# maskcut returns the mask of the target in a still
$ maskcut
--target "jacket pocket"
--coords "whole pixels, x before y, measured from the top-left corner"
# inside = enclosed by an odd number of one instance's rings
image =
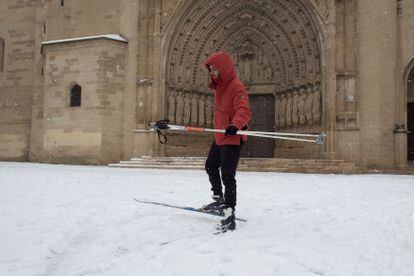
[[[231,122],[231,113],[229,112],[218,110],[216,110],[215,119],[215,128],[218,129],[226,129],[226,128]]]

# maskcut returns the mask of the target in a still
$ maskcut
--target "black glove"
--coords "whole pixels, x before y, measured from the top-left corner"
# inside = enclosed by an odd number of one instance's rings
[[[225,136],[227,136],[236,135],[236,134],[238,130],[238,128],[237,127],[233,125],[229,125],[226,129],[225,132]]]

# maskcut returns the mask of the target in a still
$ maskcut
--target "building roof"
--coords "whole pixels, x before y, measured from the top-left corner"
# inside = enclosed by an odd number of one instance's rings
[[[86,37],[70,38],[66,39],[54,40],[46,41],[42,42],[42,46],[54,44],[64,43],[73,42],[83,41],[88,40],[103,39],[107,39],[121,42],[128,43],[128,40],[119,35],[115,34],[106,34],[104,35],[90,36]]]

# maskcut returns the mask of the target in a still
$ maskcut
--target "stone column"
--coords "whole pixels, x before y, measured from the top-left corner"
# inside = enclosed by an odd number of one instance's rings
[[[396,102],[396,72],[397,68],[396,45],[397,38],[396,27],[396,1],[382,0],[377,0],[374,5],[369,1],[358,1],[358,75],[359,85],[358,85],[360,105],[360,143],[359,147],[360,153],[360,161],[362,165],[386,167],[390,167],[394,166],[395,154],[394,133],[396,118],[395,110]]]
[[[407,88],[404,82],[407,81],[409,72],[406,72],[407,76],[404,76],[404,71],[402,57],[402,44],[401,27],[402,5],[401,1],[397,1],[396,24],[396,36],[397,34],[396,43],[397,43],[396,48],[397,53],[396,54],[397,58],[395,74],[396,80],[396,94],[396,104],[395,108],[396,116],[394,131],[394,152],[395,165],[398,167],[407,167],[407,134],[406,115],[406,108],[407,102],[406,98]]]
[[[325,156],[330,159],[334,159],[336,156],[336,142],[335,138],[336,134],[335,132],[336,128],[336,106],[335,102],[336,94],[336,72],[335,68],[336,64],[336,51],[335,47],[336,31],[336,7],[335,5],[336,1],[328,1],[327,5],[329,17],[325,20],[326,28],[326,32],[324,35],[324,50],[322,62],[322,68],[325,68],[324,74],[316,77],[317,81],[325,80],[323,83],[324,87],[318,86],[319,88],[314,90],[321,92],[320,96],[324,95],[321,110],[324,115],[321,119],[322,126],[325,126],[327,136],[325,142]],[[320,102],[314,99],[314,103],[318,103]],[[318,98],[315,93],[313,98]]]
[[[137,142],[144,140],[136,135],[132,132],[137,128],[137,122],[136,120],[137,116],[136,112],[139,104],[137,94],[137,83],[136,85],[137,77],[138,63],[137,59],[138,53],[138,34],[139,30],[137,30],[138,20],[138,0],[126,0],[122,6],[120,27],[122,32],[128,39],[128,43],[126,61],[126,66],[124,106],[124,121],[123,125],[124,129],[123,148],[123,159],[125,160],[137,155],[144,155],[146,152],[146,146],[142,144],[137,145]],[[148,135],[148,133],[143,135]]]

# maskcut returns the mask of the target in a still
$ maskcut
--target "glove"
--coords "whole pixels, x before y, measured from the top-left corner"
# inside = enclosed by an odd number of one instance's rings
[[[238,130],[238,128],[237,127],[233,125],[229,125],[226,129],[225,132],[225,136],[227,136],[236,135],[236,134]]]

